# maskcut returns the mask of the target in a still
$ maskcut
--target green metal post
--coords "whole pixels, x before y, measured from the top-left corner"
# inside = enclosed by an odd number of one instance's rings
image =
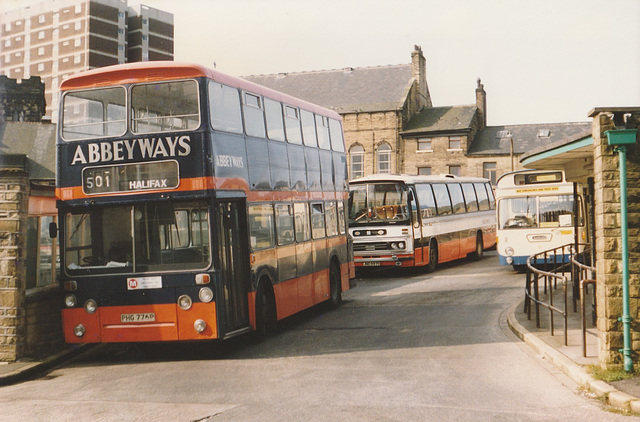
[[[633,372],[633,367],[631,343],[631,330],[630,328],[632,319],[630,315],[629,282],[629,264],[628,241],[627,200],[627,182],[626,177],[627,173],[626,166],[626,146],[618,145],[620,181],[621,225],[622,257],[622,267],[623,313],[621,319],[623,326],[624,347],[622,352],[624,357],[624,368],[626,372]]]
[[[624,347],[622,351],[624,359],[624,370],[627,372],[633,372],[631,326],[629,287],[629,263],[628,240],[627,195],[627,190],[626,145],[635,144],[636,139],[637,129],[622,129],[618,130],[611,130],[605,132],[608,138],[608,143],[616,148],[619,155],[619,159],[621,218],[622,263],[623,315],[619,319],[623,324],[623,333]]]

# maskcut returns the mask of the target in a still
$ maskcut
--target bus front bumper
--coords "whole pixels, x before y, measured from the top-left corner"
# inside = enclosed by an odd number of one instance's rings
[[[202,340],[218,338],[216,311],[215,301],[210,303],[193,303],[190,309],[182,310],[175,304],[163,304],[128,306],[111,306],[99,307],[94,314],[87,313],[82,307],[76,308],[63,309],[62,314],[65,342],[70,343],[150,342],[167,341]]]

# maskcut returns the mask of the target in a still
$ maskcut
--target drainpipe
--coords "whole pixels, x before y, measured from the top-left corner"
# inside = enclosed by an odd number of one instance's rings
[[[614,146],[619,155],[621,218],[622,263],[623,316],[618,320],[623,322],[623,329],[624,347],[622,351],[624,358],[624,370],[627,372],[633,372],[633,366],[631,344],[631,330],[630,326],[632,319],[630,315],[629,286],[629,264],[628,241],[627,205],[626,154],[626,145],[635,144],[636,139],[637,129],[620,129],[605,131],[609,145]]]

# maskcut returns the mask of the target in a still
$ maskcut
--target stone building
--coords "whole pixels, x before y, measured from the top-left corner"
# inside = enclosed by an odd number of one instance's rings
[[[45,111],[46,104],[44,91],[45,87],[39,76],[34,76],[28,79],[16,80],[10,79],[5,75],[0,75],[0,121],[14,121],[37,122],[41,121]]]
[[[640,107],[606,107],[593,109],[588,116],[592,118],[591,135],[588,139],[559,142],[526,152],[520,160],[526,168],[553,169],[564,169],[569,181],[580,183],[594,193],[591,207],[593,211],[595,256],[596,266],[596,309],[599,351],[598,356],[602,367],[621,366],[624,356],[619,352],[623,347],[623,324],[620,319],[623,313],[622,274],[622,251],[621,232],[626,229],[621,227],[620,158],[614,146],[608,144],[607,130],[640,129]],[[639,137],[637,131],[635,144],[627,146],[626,163],[627,191],[629,278],[629,294],[631,325],[631,346],[633,359],[637,364],[640,347],[640,331],[637,326],[640,316],[640,149],[638,143]]]
[[[526,151],[567,139],[574,140],[590,136],[590,123],[550,123],[523,125],[487,126],[487,95],[483,85],[478,78],[474,104],[433,107],[426,76],[426,61],[420,47],[415,45],[410,64],[401,65],[250,76],[244,78],[249,80],[335,110],[342,115],[348,154],[349,174],[350,179],[377,173],[434,174],[451,174],[489,178],[493,183],[502,173],[523,168],[517,159]]]
[[[56,239],[49,238],[48,228],[49,223],[57,220],[54,194],[55,184],[55,125],[44,123],[0,122],[0,361],[14,361],[26,356],[52,352],[62,345],[60,310],[60,295],[56,279],[58,253]]]

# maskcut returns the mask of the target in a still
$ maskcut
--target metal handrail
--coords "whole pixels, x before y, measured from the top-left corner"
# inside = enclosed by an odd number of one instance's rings
[[[583,353],[583,357],[587,357],[586,344],[586,302],[585,297],[588,291],[589,285],[593,285],[595,294],[596,279],[595,281],[596,268],[585,264],[577,258],[581,256],[590,258],[590,252],[589,245],[585,245],[588,246],[581,252],[576,253],[575,247],[572,247],[571,263],[577,268],[579,273],[577,277],[579,281],[580,290],[581,316],[582,345]]]
[[[550,334],[554,336],[554,312],[561,314],[564,321],[564,345],[568,346],[568,304],[567,287],[568,277],[563,273],[571,271],[571,260],[564,258],[570,255],[570,247],[573,245],[565,245],[560,247],[541,252],[531,256],[527,260],[527,268],[528,266],[525,294],[525,308],[528,313],[528,319],[531,319],[531,301],[535,302],[536,312],[536,327],[540,329],[539,305],[549,309],[550,313]],[[564,309],[561,309],[554,305],[553,301],[554,297],[553,292],[557,286],[559,280],[562,286],[564,305]],[[548,302],[541,300],[539,296],[539,278],[543,278],[545,294],[549,286]],[[531,288],[531,284],[534,284],[534,291],[532,296]],[[536,265],[543,265],[544,269],[537,268]],[[558,251],[561,252],[559,256]]]

